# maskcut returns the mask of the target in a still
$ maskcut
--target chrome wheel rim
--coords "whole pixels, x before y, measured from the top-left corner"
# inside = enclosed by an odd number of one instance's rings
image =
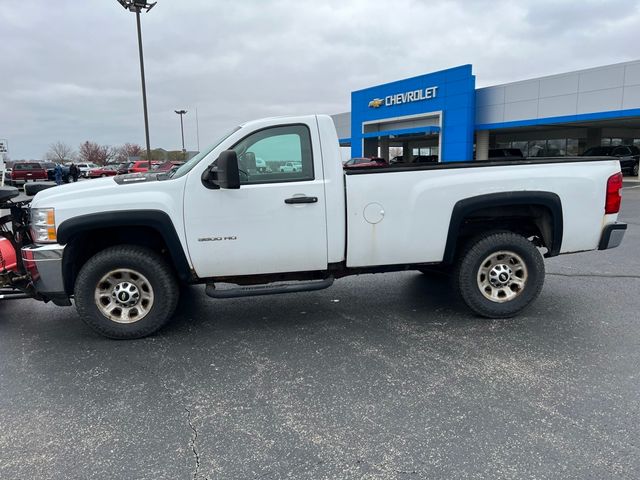
[[[150,311],[154,302],[154,294],[152,286],[145,276],[131,269],[116,269],[105,274],[97,284],[94,294],[95,303],[101,313],[108,319],[118,323],[129,324],[142,320]]]
[[[485,298],[496,303],[504,303],[512,300],[521,294],[525,287],[528,277],[528,271],[526,265],[521,256],[511,251],[499,251],[491,254],[482,261],[478,270],[477,277],[478,288]]]

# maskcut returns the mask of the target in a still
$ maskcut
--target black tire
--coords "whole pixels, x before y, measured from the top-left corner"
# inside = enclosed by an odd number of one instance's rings
[[[24,186],[24,190],[26,195],[31,196],[35,195],[41,191],[57,186],[53,183],[40,183],[34,182],[36,183],[26,184]]]
[[[632,168],[631,173],[632,176],[638,176],[638,175],[640,172],[640,161],[637,161]]]
[[[76,308],[83,321],[98,333],[113,339],[133,339],[148,336],[163,327],[171,318],[175,310],[179,296],[179,285],[171,268],[161,256],[152,250],[140,246],[123,245],[108,248],[98,253],[88,260],[80,271],[75,284],[74,292]],[[134,272],[150,286],[152,301],[147,303],[148,312],[138,320],[128,323],[121,323],[108,317],[102,312],[95,295],[101,280],[112,272],[124,269]],[[106,295],[102,298],[110,299]]]
[[[453,278],[457,290],[468,307],[476,313],[487,318],[508,318],[516,315],[537,298],[543,286],[545,274],[545,268],[542,256],[536,247],[523,236],[509,232],[501,233],[494,232],[476,238],[467,244],[457,263]],[[511,267],[505,278],[512,278],[506,286],[492,284],[490,276],[496,274],[495,268],[487,269],[496,262],[497,273],[502,272],[505,265]],[[522,287],[516,283],[519,279],[520,275],[524,276],[525,281]],[[499,295],[492,300],[485,296],[493,293]],[[513,255],[498,255],[500,252],[508,252]],[[491,275],[484,275],[488,270]]]

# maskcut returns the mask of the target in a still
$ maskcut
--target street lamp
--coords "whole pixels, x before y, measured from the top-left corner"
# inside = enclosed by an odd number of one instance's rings
[[[183,115],[187,113],[187,111],[185,110],[175,110],[175,113],[179,115],[180,116],[181,132],[182,140],[182,144],[183,160],[187,159],[186,158],[186,153],[184,141],[183,117]]]
[[[144,9],[147,13],[157,2],[150,3],[145,0],[117,0],[125,9],[136,13],[137,31],[139,55],[141,75],[145,129],[146,149],[147,153],[148,165],[149,171],[151,168],[151,155],[149,135],[148,117],[144,68],[141,30],[140,17],[140,11]]]

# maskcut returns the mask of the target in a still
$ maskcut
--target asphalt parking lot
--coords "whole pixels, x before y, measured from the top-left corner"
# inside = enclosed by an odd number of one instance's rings
[[[491,321],[473,317],[453,295],[444,281],[412,272],[354,277],[338,281],[333,288],[321,292],[217,301],[204,296],[200,288],[190,288],[174,321],[156,336],[138,341],[110,341],[96,335],[78,319],[74,309],[42,304],[30,300],[0,303],[0,478],[201,479],[521,478],[640,479],[640,182],[625,187],[621,219],[630,224],[625,241],[619,249],[566,256],[547,261],[548,278],[539,301],[517,319]]]

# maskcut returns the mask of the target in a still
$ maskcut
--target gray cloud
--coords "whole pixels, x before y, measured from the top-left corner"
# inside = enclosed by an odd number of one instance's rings
[[[473,63],[478,87],[638,58],[640,7],[634,1],[468,1],[368,0],[311,2],[297,0],[258,1],[160,0],[157,6],[142,18],[152,145],[169,149],[180,148],[179,120],[172,110],[186,108],[185,132],[188,149],[196,149],[195,108],[199,111],[201,147],[232,124],[262,116],[307,113],[333,113],[349,109],[351,90],[466,63]],[[144,141],[134,15],[123,10],[115,0],[0,1],[0,57],[4,62],[0,79],[0,138],[8,138],[12,158],[41,158],[50,143],[59,140],[75,145],[88,139],[108,144]]]

